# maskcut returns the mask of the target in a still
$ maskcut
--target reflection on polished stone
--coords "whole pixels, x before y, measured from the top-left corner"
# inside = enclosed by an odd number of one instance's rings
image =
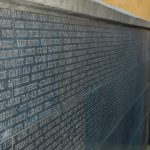
[[[147,87],[145,83],[146,74],[145,76],[147,61],[144,60],[149,56],[146,52],[149,48],[145,42],[150,36],[150,31],[139,29],[124,25],[85,17],[53,12],[49,11],[44,14],[45,11],[39,10],[39,13],[19,10],[14,10],[10,9],[0,9],[0,107],[0,150],[98,150],[127,150],[133,150],[141,147],[136,145],[144,144],[145,114],[145,100]]]

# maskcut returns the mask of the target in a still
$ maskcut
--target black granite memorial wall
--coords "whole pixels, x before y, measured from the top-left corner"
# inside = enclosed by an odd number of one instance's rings
[[[150,33],[148,29],[144,29],[101,20],[48,11],[47,14],[41,13],[27,12],[18,10],[6,9],[0,9],[0,144],[0,150],[114,150],[133,150],[133,146],[139,146],[136,150],[140,150],[145,138],[145,118],[146,114],[145,103],[145,95],[149,86],[147,83],[146,67],[149,62],[150,40]]]

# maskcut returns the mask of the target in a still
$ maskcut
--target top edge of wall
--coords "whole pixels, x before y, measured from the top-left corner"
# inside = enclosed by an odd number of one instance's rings
[[[150,28],[150,22],[134,16],[120,12],[114,9],[101,4],[102,3],[95,2],[98,0],[0,0],[0,2],[9,3],[25,6],[29,6],[35,8],[40,8],[50,10],[57,10],[70,13],[87,16],[101,19],[110,21],[117,22],[129,25],[131,25],[144,28]],[[0,8],[2,5],[3,4],[0,4]]]

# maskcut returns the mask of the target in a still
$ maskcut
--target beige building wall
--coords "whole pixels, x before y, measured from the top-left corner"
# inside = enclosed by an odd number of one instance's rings
[[[102,1],[112,5],[126,10],[134,14],[135,15],[139,16],[139,17],[150,21],[150,0],[102,0]]]

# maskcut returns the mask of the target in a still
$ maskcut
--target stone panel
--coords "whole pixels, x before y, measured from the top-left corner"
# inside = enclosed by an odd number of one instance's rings
[[[127,26],[105,21],[52,12],[50,10],[47,15],[43,13],[36,13],[25,11],[9,9],[0,9],[0,141],[2,150],[10,150],[13,146],[13,150],[88,150],[99,149],[111,135],[121,122],[135,105],[138,99],[146,91],[148,87],[145,83],[146,75],[145,66],[149,61],[147,56],[145,61],[145,56],[150,49],[150,47],[145,43],[145,39],[150,39],[150,34],[148,30]],[[139,105],[142,110],[139,115],[144,117],[144,99],[143,103]],[[140,132],[139,137],[143,137],[143,132]],[[119,136],[126,136],[120,132]],[[10,140],[6,141],[9,137]]]

